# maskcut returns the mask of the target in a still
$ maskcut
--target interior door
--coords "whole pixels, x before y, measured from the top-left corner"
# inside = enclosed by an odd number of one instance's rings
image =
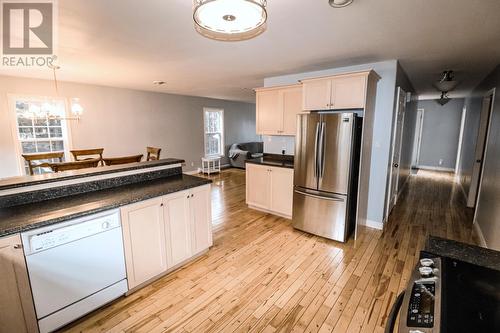
[[[192,253],[191,225],[190,220],[189,201],[190,191],[183,191],[171,195],[165,196],[163,200],[164,204],[164,213],[166,229],[166,244],[168,256],[168,268],[175,266],[191,257]]]
[[[404,121],[406,100],[406,92],[399,87],[398,90],[398,107],[397,111],[395,124],[394,128],[393,145],[393,152],[391,169],[390,186],[390,192],[387,215],[389,214],[396,203],[398,196],[399,180],[400,172],[401,150],[402,138]]]
[[[480,119],[480,125],[476,147],[475,154],[475,158],[471,180],[471,183],[468,195],[467,206],[473,208],[476,204],[478,191],[480,183],[481,175],[486,143],[490,117],[492,104],[492,95],[483,98],[482,109]]]
[[[328,192],[346,195],[348,192],[349,178],[353,132],[354,114],[350,113],[338,113],[334,114],[325,114],[321,115],[321,124],[319,144],[319,171],[318,190]]]
[[[304,188],[317,189],[318,183],[318,173],[317,162],[318,144],[320,125],[320,115],[316,113],[312,113],[308,114],[299,115],[296,141],[295,164],[295,171],[294,182],[295,186],[303,187]]]

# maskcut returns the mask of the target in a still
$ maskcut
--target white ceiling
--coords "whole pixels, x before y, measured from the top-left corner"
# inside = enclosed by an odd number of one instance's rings
[[[59,45],[58,52],[61,68],[58,74],[60,80],[80,82],[155,91],[247,101],[255,100],[251,88],[262,85],[264,77],[398,58],[418,92],[427,97],[436,95],[431,85],[443,69],[453,69],[462,83],[452,96],[464,96],[500,61],[500,0],[356,0],[348,8],[332,9],[326,0],[268,0],[268,29],[264,34],[250,41],[231,43],[213,41],[200,36],[194,30],[192,20],[192,0],[59,0]],[[48,68],[24,70],[2,68],[0,74],[41,78],[52,78]],[[153,80],[165,80],[167,84],[160,87],[151,85]]]

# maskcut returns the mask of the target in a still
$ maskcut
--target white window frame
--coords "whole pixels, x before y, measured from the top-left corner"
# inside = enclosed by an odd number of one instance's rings
[[[203,146],[204,153],[206,157],[224,157],[225,155],[225,136],[224,115],[224,109],[220,108],[204,107],[203,110],[203,121],[204,143],[204,148]],[[207,132],[206,131],[206,113],[209,112],[220,112],[222,116],[221,117],[221,149],[221,153],[219,154],[207,154],[206,148],[207,142],[207,134],[212,134]]]
[[[42,101],[46,100],[59,101],[63,102],[65,110],[65,117],[69,117],[69,110],[70,104],[68,99],[64,97],[52,96],[23,95],[15,94],[7,94],[8,98],[8,111],[10,123],[11,134],[15,150],[18,173],[20,175],[26,175],[25,162],[21,155],[22,153],[21,141],[19,139],[19,131],[17,122],[16,107],[16,100],[35,101]],[[63,119],[60,121],[64,124],[63,129],[63,140],[65,143],[64,152],[66,161],[71,161],[70,152],[73,148],[71,129],[71,124],[67,120]]]

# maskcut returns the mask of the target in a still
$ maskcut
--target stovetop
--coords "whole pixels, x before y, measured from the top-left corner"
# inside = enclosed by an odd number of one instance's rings
[[[500,332],[500,271],[452,259],[444,258],[443,263],[443,283],[442,332]]]

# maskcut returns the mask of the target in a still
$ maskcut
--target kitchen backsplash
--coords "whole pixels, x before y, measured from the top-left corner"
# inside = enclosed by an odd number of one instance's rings
[[[267,136],[263,135],[262,137],[264,144],[264,153],[277,154],[282,154],[282,150],[285,150],[285,155],[294,155],[295,147],[295,136]]]

